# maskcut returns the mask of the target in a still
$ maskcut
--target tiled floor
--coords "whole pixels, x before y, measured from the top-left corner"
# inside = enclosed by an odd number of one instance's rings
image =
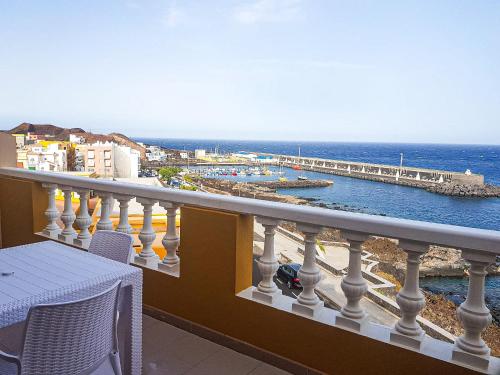
[[[169,375],[178,374],[201,375],[230,375],[248,374],[255,375],[284,375],[289,373],[247,356],[160,321],[143,314],[143,374],[148,375],[156,374]]]

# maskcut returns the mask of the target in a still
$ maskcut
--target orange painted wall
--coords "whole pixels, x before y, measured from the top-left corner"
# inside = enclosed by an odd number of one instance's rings
[[[44,239],[34,234],[34,233],[43,229],[46,224],[44,213],[48,203],[48,195],[38,183],[16,179],[0,177],[0,220],[2,240],[2,247],[11,247],[27,243],[38,242]]]
[[[144,304],[197,323],[211,329],[324,372],[332,374],[421,374],[448,373],[459,374],[474,373],[461,367],[430,358],[415,352],[390,345],[331,326],[326,325],[235,296],[235,294],[251,285],[253,218],[245,215],[185,207],[182,211],[181,234],[181,276],[177,278],[144,268]]]

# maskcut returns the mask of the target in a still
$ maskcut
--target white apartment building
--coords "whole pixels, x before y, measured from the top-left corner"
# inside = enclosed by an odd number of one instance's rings
[[[26,152],[26,165],[23,166],[31,170],[45,171],[62,172],[67,170],[67,152],[63,149],[61,150],[58,143],[57,143],[47,145],[47,147],[39,146],[30,147]]]
[[[196,149],[195,152],[195,158],[197,159],[201,159],[206,157],[206,150],[204,149]]]

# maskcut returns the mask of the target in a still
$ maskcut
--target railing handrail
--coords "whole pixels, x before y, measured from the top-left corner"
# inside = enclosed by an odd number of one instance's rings
[[[310,224],[343,230],[367,233],[373,235],[419,242],[500,255],[500,231],[489,230],[403,219],[340,211],[317,207],[305,206],[247,198],[164,188],[133,183],[106,180],[94,179],[51,172],[33,171],[10,167],[0,169],[0,176],[14,177],[27,180],[106,192],[178,203],[193,206],[254,215]]]

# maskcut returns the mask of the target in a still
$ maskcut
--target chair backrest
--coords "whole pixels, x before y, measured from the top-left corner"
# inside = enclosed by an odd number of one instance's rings
[[[117,341],[116,330],[118,295],[121,282],[120,280],[108,289],[96,295],[76,301],[54,304],[36,305],[30,308],[25,329],[24,342],[21,357],[21,375],[64,374],[79,374],[100,364],[111,353],[117,350]]]
[[[88,250],[91,253],[98,255],[127,264],[129,264],[131,253],[132,251],[133,239],[130,235],[125,233],[106,230],[100,230],[95,232],[90,243]]]

